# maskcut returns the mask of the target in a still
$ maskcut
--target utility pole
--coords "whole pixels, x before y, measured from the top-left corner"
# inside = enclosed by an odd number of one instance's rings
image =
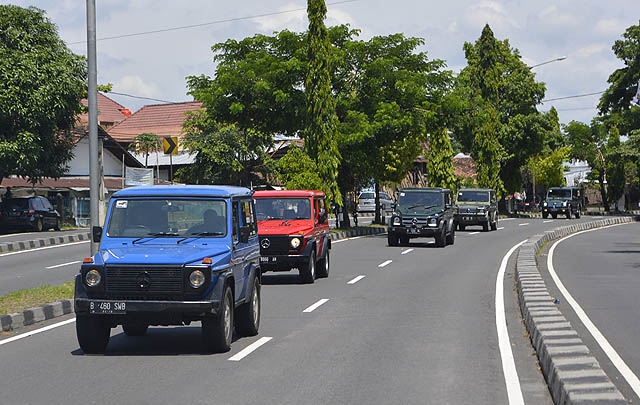
[[[91,229],[95,226],[100,226],[99,215],[99,206],[100,180],[99,155],[97,119],[97,71],[96,48],[96,13],[95,0],[86,0],[87,14],[87,42],[88,76],[89,142],[90,189],[90,219]],[[98,251],[98,244],[91,239],[91,254],[92,256]]]

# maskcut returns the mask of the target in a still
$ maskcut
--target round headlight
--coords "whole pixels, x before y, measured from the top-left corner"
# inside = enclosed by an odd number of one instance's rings
[[[204,273],[200,270],[195,270],[190,273],[189,277],[189,281],[191,285],[193,288],[197,288],[201,287],[204,283],[205,281],[205,277]]]
[[[290,244],[292,248],[297,249],[301,244],[301,239],[296,237],[291,239]]]
[[[101,283],[101,275],[99,271],[95,269],[92,269],[87,272],[85,276],[85,281],[86,285],[90,287],[94,287]]]
[[[546,207],[547,206],[547,202],[545,202],[547,201],[543,202],[543,206]]]
[[[435,218],[430,218],[429,221],[430,224],[436,224],[437,222],[437,218],[433,217]]]
[[[567,206],[567,202],[565,200],[563,203],[562,201],[562,206],[565,207]]]
[[[401,218],[396,216],[396,217],[393,218],[393,225],[401,225]]]

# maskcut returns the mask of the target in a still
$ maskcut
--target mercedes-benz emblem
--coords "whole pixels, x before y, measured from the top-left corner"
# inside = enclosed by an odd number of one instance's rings
[[[268,249],[270,246],[270,240],[266,238],[261,241],[261,247],[264,249]]]
[[[148,272],[147,273],[146,271],[141,273],[137,276],[136,281],[139,290],[148,290],[151,284],[151,278]]]
[[[412,224],[415,225],[416,225],[418,221],[417,218],[413,218],[412,220]]]

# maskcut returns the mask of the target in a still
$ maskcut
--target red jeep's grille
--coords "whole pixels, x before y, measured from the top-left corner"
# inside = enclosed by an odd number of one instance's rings
[[[290,244],[290,240],[289,236],[260,236],[260,247],[261,255],[265,256],[274,255],[287,255],[291,249]]]

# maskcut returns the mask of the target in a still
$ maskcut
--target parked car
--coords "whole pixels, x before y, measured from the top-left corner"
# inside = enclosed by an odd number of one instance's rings
[[[327,205],[324,192],[319,191],[297,190],[284,190],[280,191],[259,191],[254,194],[258,221],[258,231],[260,240],[261,268],[263,272],[276,271],[289,271],[293,269],[297,269],[302,280],[307,283],[313,283],[317,277],[328,277],[330,268],[330,257],[331,241],[329,237],[329,229]]]
[[[459,230],[465,230],[466,226],[475,225],[480,225],[486,233],[489,229],[496,230],[498,221],[498,215],[496,191],[491,189],[462,189],[458,192],[455,213],[455,221]]]
[[[546,198],[542,205],[542,214],[543,218],[547,218],[549,214],[555,219],[560,214],[566,215],[566,219],[571,219],[572,215],[579,219],[583,208],[583,194],[579,187],[553,187],[548,190]]]
[[[127,336],[142,336],[152,325],[188,325],[194,321],[202,321],[202,341],[205,351],[224,352],[230,349],[234,325],[238,336],[257,335],[260,321],[260,292],[261,284],[260,259],[254,201],[251,190],[240,187],[216,186],[155,186],[127,188],[112,195],[104,229],[97,227],[92,228],[93,240],[100,242],[99,250],[93,257],[85,259],[75,279],[75,305],[77,338],[84,353],[103,353],[108,345],[111,329],[121,324]]]
[[[441,247],[454,244],[455,234],[454,211],[452,193],[449,189],[437,188],[409,188],[399,190],[398,197],[398,203],[391,217],[388,228],[388,246],[407,245],[411,239],[421,237],[434,237],[436,246]]]
[[[60,230],[60,216],[47,199],[39,196],[31,197],[13,197],[5,198],[0,204],[0,231],[5,231],[15,229],[27,229],[39,232],[50,229]]]
[[[375,192],[371,191],[364,191],[359,194],[358,199],[357,212],[375,212]],[[379,191],[380,206],[383,211],[388,211],[392,210],[394,202],[388,194],[384,192]]]

